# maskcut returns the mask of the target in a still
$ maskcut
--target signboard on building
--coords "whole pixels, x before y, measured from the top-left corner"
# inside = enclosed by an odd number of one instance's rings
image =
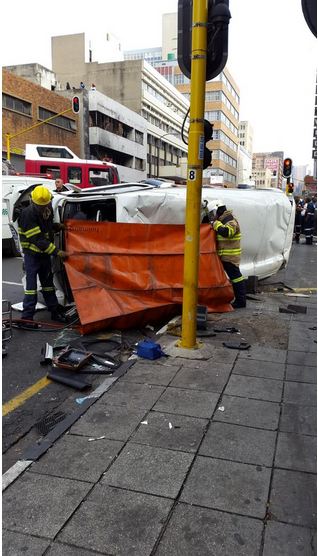
[[[279,160],[276,158],[265,158],[264,163],[264,167],[270,169],[273,173],[273,171],[277,171],[279,167]]]

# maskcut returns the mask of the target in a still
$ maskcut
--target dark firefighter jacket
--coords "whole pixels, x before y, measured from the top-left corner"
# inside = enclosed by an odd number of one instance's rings
[[[60,226],[59,224],[54,224],[52,214],[46,221],[42,216],[40,212],[32,202],[28,207],[24,208],[18,218],[18,229],[20,242],[24,253],[39,255],[58,255],[58,249],[54,243],[54,232],[59,230]]]
[[[241,250],[240,244],[241,236],[239,223],[237,221],[233,216],[232,211],[227,210],[214,222],[213,227],[217,234],[217,252],[222,261],[226,262],[230,262],[239,267],[240,262]]]

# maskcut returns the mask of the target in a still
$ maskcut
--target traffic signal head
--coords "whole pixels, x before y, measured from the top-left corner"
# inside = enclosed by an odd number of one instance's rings
[[[72,99],[72,109],[73,113],[78,114],[80,110],[80,100],[78,96],[74,96]]]
[[[290,177],[292,172],[292,159],[288,158],[286,158],[285,160],[284,158],[283,169],[283,176],[286,178]]]
[[[209,166],[210,166],[212,159],[212,154],[210,150],[206,147],[207,142],[213,139],[213,126],[208,120],[204,119],[204,152],[203,165],[203,169],[205,169]]]

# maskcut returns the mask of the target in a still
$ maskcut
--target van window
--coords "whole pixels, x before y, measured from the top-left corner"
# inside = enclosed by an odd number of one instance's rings
[[[82,183],[82,171],[80,167],[69,167],[68,170],[68,178],[67,180],[69,183],[76,184]]]
[[[52,177],[52,179],[55,179],[60,178],[60,169],[58,166],[46,165],[41,165],[40,168],[40,173],[46,174],[50,174]]]
[[[108,169],[102,170],[93,169],[89,169],[89,182],[91,185],[98,186],[108,185],[112,183],[110,177],[109,171]]]
[[[51,158],[64,158],[70,159],[74,158],[72,154],[66,149],[62,147],[53,147],[50,146],[46,147],[37,147],[37,151],[40,157]]]

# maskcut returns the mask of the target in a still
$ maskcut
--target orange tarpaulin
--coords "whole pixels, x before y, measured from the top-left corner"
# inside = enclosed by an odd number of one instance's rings
[[[119,223],[76,221],[67,221],[66,242],[66,250],[73,254],[66,260],[65,266],[84,334],[109,327],[122,329],[144,325],[180,314],[183,293],[184,225]],[[198,304],[207,306],[209,312],[225,312],[233,310],[230,303],[234,297],[232,287],[224,272],[222,264],[216,253],[216,245],[215,234],[209,225],[201,225]]]

